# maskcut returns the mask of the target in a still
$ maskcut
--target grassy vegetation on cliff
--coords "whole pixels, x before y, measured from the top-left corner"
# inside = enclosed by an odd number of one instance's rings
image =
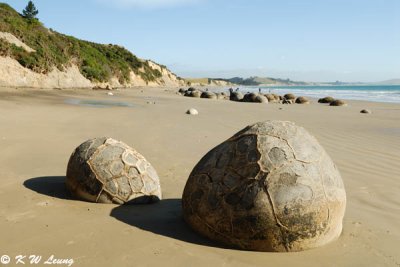
[[[19,39],[30,47],[36,51],[30,53],[21,48],[0,39],[0,56],[9,56],[15,59],[23,66],[39,73],[46,73],[50,71],[55,67],[61,70],[73,63],[77,65],[84,76],[93,81],[104,82],[108,81],[112,77],[117,77],[122,84],[130,81],[130,74],[131,70],[137,75],[147,82],[154,81],[162,75],[160,71],[152,69],[146,61],[142,61],[126,49],[117,45],[108,45],[98,44],[82,40],[55,32],[46,28],[37,20],[30,20],[25,18],[8,5],[0,2],[0,32],[8,32],[14,35]]]

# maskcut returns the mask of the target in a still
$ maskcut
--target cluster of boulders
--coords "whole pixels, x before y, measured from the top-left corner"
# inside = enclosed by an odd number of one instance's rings
[[[287,252],[300,251],[321,246],[337,239],[341,235],[346,203],[346,193],[340,173],[332,160],[315,138],[303,128],[287,121],[265,121],[248,126],[207,153],[193,169],[186,183],[182,197],[182,210],[183,218],[192,229],[200,234],[225,246],[245,250],[277,252]],[[155,168],[136,150],[122,142],[108,137],[98,137],[84,142],[75,149],[68,162],[66,178],[66,187],[73,196],[82,200],[98,203],[123,204],[147,204],[157,202],[162,199],[160,180]],[[154,207],[154,212],[162,212],[163,205]],[[127,209],[126,214],[133,211],[140,217],[140,211]]]
[[[264,94],[260,92],[256,93],[252,92],[248,92],[244,94],[238,90],[229,89],[229,95],[224,92],[216,92],[216,93],[208,91],[208,89],[204,90],[201,90],[191,87],[187,89],[179,88],[178,94],[188,97],[202,98],[213,99],[228,100],[237,102],[260,103],[269,103],[292,104],[309,104],[310,102],[307,98],[302,96],[298,97],[292,94],[286,94],[283,96],[271,93]]]
[[[328,104],[331,106],[345,106],[348,104],[344,101],[339,99],[334,99],[333,97],[327,96],[328,97],[320,98],[317,103]]]
[[[222,92],[212,92],[207,89],[203,90],[197,89],[193,87],[187,88],[189,89],[180,88],[177,94],[179,94],[187,97],[204,98],[209,99],[224,100],[228,100],[238,102],[261,103],[267,103],[290,104],[310,104],[310,100],[303,96],[296,97],[294,94],[290,93],[283,95],[283,96],[272,93],[263,94],[260,89],[258,93],[252,92],[248,92],[244,94],[240,92],[238,87],[235,91],[231,87],[229,90],[229,94]],[[339,99],[334,99],[333,97],[327,96],[318,100],[318,103],[328,104],[331,106],[345,106],[348,104],[344,101]]]
[[[184,96],[189,97],[201,98],[212,99],[216,99],[225,100],[229,99],[226,93],[223,92],[217,93],[212,92],[207,89],[205,91],[196,89],[196,88],[191,87],[186,90],[182,88],[180,89],[179,89],[178,93]]]

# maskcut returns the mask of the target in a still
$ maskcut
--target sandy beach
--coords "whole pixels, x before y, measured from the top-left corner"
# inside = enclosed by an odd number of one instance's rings
[[[81,90],[56,90],[0,89],[0,96],[0,255],[8,255],[13,259],[18,255],[40,255],[44,258],[74,259],[74,266],[299,266],[400,266],[399,244],[400,240],[400,105],[349,100],[347,107],[331,107],[314,102],[309,105],[260,104],[190,98],[177,95],[174,88],[139,88],[113,91],[114,96],[107,95],[107,91]],[[268,253],[243,251],[225,248],[194,233],[183,221],[180,201],[185,183],[192,169],[205,153],[249,124],[266,120],[288,120],[304,127],[318,139],[340,170],[347,191],[347,208],[344,220],[344,229],[340,239],[324,247],[296,253]],[[126,143],[139,151],[156,168],[161,180],[163,200],[154,205],[128,206],[89,203],[72,199],[66,192],[64,184],[67,162],[73,150],[86,139],[102,136],[112,137]],[[184,114],[188,108],[196,108],[199,112],[198,117]],[[369,108],[373,114],[360,114],[360,109]]]

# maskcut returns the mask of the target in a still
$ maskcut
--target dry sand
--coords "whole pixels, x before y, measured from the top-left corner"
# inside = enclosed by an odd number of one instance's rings
[[[115,96],[109,96],[103,91],[66,90],[35,91],[27,90],[1,89],[0,94],[0,255],[42,255],[45,259],[54,254],[56,258],[73,258],[76,266],[304,266],[400,266],[400,105],[351,101],[348,107],[331,107],[315,103],[308,105],[253,104],[188,98],[175,95],[175,90],[152,89],[115,91]],[[339,240],[324,247],[297,253],[266,253],[242,251],[223,248],[193,233],[182,220],[180,198],[187,178],[192,168],[207,151],[249,124],[269,119],[289,120],[303,126],[317,138],[340,169],[346,187],[348,202],[344,223],[344,230]],[[161,181],[164,200],[157,204],[145,206],[123,206],[89,203],[70,199],[64,188],[65,171],[68,159],[73,149],[83,141],[96,136],[109,136],[124,141],[142,153],[158,171]],[[72,105],[65,102],[73,103],[91,100],[126,102],[133,106],[96,107]],[[185,115],[186,109],[195,107],[201,113],[197,116]],[[359,114],[364,107],[372,110],[373,114]],[[146,104],[153,101],[157,104]]]

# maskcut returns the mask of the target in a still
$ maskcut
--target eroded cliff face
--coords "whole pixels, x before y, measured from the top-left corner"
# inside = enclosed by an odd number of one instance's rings
[[[63,71],[56,69],[46,74],[42,74],[34,72],[32,70],[25,68],[21,65],[16,60],[9,57],[0,57],[0,87],[18,87],[41,88],[91,88],[95,85],[91,81],[85,78],[80,72],[77,66],[72,65]]]
[[[151,61],[147,61],[151,68],[159,70],[162,75],[154,81],[147,82],[132,71],[130,74],[130,81],[127,83],[120,83],[116,77],[112,77],[109,81],[101,83],[90,81],[82,75],[77,65],[71,63],[62,70],[55,68],[50,73],[38,73],[24,67],[16,60],[10,57],[6,57],[0,56],[0,87],[17,87],[40,88],[44,88],[48,89],[53,88],[87,88],[100,87],[104,88],[108,87],[113,88],[117,88],[141,86],[163,86],[174,87],[186,85],[185,84],[184,80],[180,79],[166,68],[159,65]],[[0,32],[0,37],[8,42],[20,47],[27,51],[27,52],[34,53],[35,51],[10,33]]]

